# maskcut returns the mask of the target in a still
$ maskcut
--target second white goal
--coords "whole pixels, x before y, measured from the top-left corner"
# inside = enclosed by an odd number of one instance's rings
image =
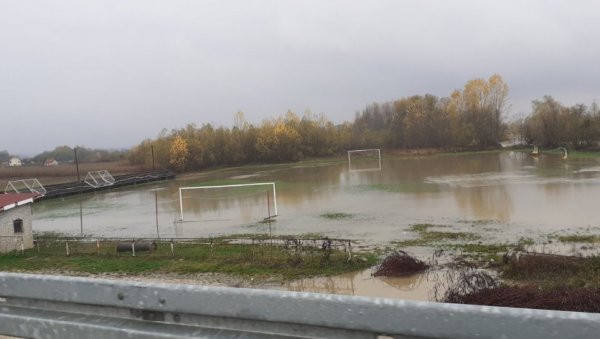
[[[348,167],[350,172],[359,171],[381,171],[381,149],[361,149],[359,150],[348,150]]]

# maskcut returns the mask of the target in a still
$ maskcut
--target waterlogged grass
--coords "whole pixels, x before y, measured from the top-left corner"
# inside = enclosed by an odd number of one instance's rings
[[[493,244],[471,243],[466,244],[460,244],[450,245],[449,247],[456,250],[460,250],[466,256],[472,259],[479,260],[487,262],[500,262],[502,256],[515,246],[511,244]]]
[[[439,186],[435,184],[430,183],[412,182],[402,182],[400,183],[379,184],[363,185],[360,187],[364,190],[374,190],[393,193],[420,193],[439,192]]]
[[[568,153],[568,158],[572,159],[585,158],[599,158],[600,156],[600,151],[575,151],[569,150]]]
[[[575,243],[596,243],[600,242],[600,235],[582,234],[575,234],[571,235],[567,235],[557,236],[556,237],[560,242]]]
[[[493,220],[483,219],[479,219],[475,220],[459,220],[458,223],[465,224],[470,224],[473,226],[481,226],[488,225],[496,223],[497,222]]]
[[[410,230],[419,234],[419,238],[396,242],[392,243],[398,246],[429,246],[450,241],[471,241],[479,239],[478,235],[472,233],[464,232],[436,231],[429,230],[432,228],[447,228],[447,225],[423,224],[415,224],[411,226]]]
[[[495,149],[493,150],[478,150],[472,151],[468,150],[462,151],[454,151],[456,152],[449,151],[432,154],[431,156],[438,157],[455,157],[468,156],[486,154],[495,154],[505,151],[501,149]]]
[[[411,225],[410,230],[414,232],[422,233],[427,232],[427,231],[429,228],[440,227],[450,227],[446,225],[441,225],[425,223],[421,223],[419,224],[415,224]]]
[[[524,283],[534,283],[543,288],[551,288],[557,286],[580,287],[587,287],[600,288],[600,256],[583,257],[542,254],[536,255],[526,255],[519,258],[512,258],[502,269],[502,278],[509,279]]]
[[[517,245],[520,246],[531,246],[536,244],[535,240],[533,238],[527,237],[521,237],[518,242]]]
[[[353,218],[354,215],[352,214],[340,212],[330,212],[322,214],[319,216],[326,219],[335,220],[348,219]]]

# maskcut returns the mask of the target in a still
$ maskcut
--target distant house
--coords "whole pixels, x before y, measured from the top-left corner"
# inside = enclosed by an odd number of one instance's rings
[[[0,253],[4,253],[16,250],[27,249],[33,247],[32,218],[31,207],[36,194],[32,193],[8,193],[6,194],[0,194]]]
[[[44,166],[57,166],[58,164],[58,163],[55,159],[51,158],[50,158],[45,161]]]
[[[11,167],[17,167],[22,166],[22,163],[20,159],[16,157],[12,157],[9,161],[8,166]]]

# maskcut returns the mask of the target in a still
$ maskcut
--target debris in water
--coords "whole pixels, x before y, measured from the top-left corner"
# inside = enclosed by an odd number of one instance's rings
[[[395,251],[395,252],[386,257],[373,274],[373,276],[384,276],[388,277],[399,276],[405,276],[424,271],[428,269],[429,265],[420,260],[413,257],[403,251]]]

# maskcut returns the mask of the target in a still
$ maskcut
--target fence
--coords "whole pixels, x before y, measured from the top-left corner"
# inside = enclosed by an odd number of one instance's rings
[[[352,261],[352,241],[343,239],[331,239],[263,238],[180,238],[166,239],[144,238],[99,238],[80,237],[76,238],[65,238],[35,239],[34,248],[29,250],[26,254],[34,254],[40,256],[71,256],[78,255],[174,257],[206,260],[215,259],[243,259],[247,261],[270,260],[274,258],[302,260],[304,262],[329,260],[346,261]]]
[[[209,338],[271,338],[276,337],[299,338],[529,338],[596,338],[600,330],[600,314],[566,312],[406,301],[402,300],[234,288],[142,283],[73,277],[0,273],[0,334],[32,338]]]

